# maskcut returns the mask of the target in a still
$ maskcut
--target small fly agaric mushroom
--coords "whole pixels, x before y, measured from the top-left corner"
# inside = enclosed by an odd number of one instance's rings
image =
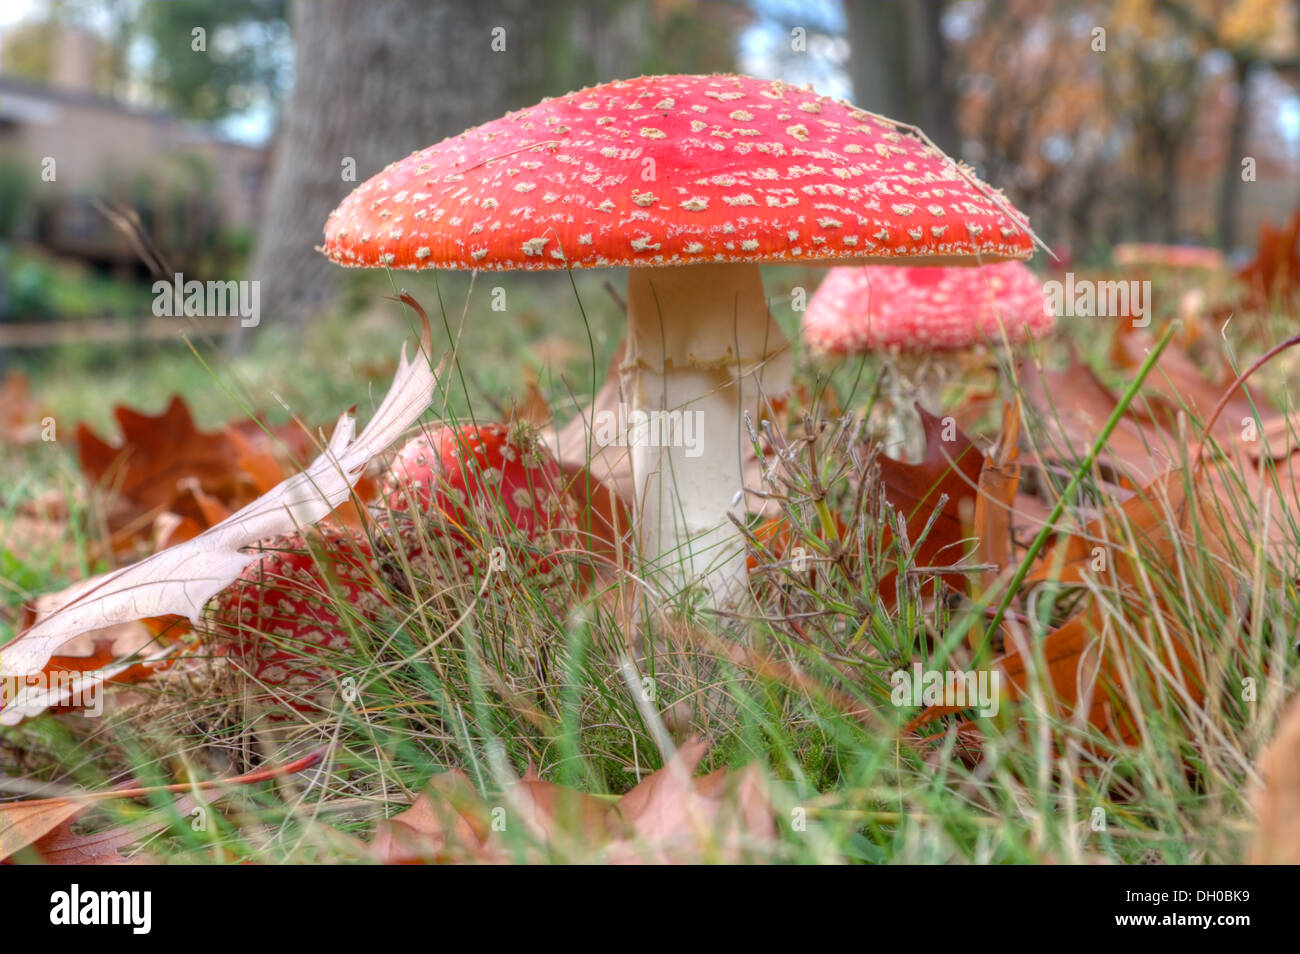
[[[578,545],[573,502],[565,490],[565,480],[545,445],[516,427],[490,423],[482,426],[439,426],[410,440],[397,454],[383,483],[382,496],[388,512],[379,516],[394,523],[408,559],[418,564],[430,544],[443,544],[457,579],[473,578],[475,569],[490,569],[492,552],[501,545],[501,556],[514,563],[526,575],[544,582],[572,564],[571,553]],[[409,518],[414,511],[430,518],[427,523]],[[522,537],[522,545],[506,550],[512,538]],[[429,566],[441,576],[444,568],[430,559]]]
[[[1230,276],[1224,254],[1217,249],[1199,246],[1146,243],[1120,243],[1112,249],[1113,262],[1139,278],[1160,274],[1173,279],[1181,286],[1176,312],[1188,333],[1195,333],[1201,326],[1201,320],[1211,300],[1221,303],[1230,293]]]
[[[352,605],[361,621],[377,621],[383,602],[374,584],[375,566],[368,542],[346,531],[324,524],[314,528],[321,538],[316,546],[302,533],[285,534],[258,544],[262,556],[243,570],[236,582],[221,592],[208,609],[203,637],[216,655],[231,655],[255,681],[283,695],[285,704],[302,712],[320,709],[325,693],[322,686],[336,674],[335,658],[349,650],[351,642],[347,627],[335,606],[342,602]]]
[[[1223,253],[1216,249],[1205,247],[1157,244],[1149,243],[1121,243],[1113,247],[1112,256],[1115,264],[1126,267],[1174,270],[1186,270],[1221,271],[1226,267]]]
[[[766,397],[784,394],[789,385],[789,345],[768,311],[759,269],[762,263],[958,262],[1030,257],[1033,239],[1023,219],[1002,199],[908,128],[807,90],[742,76],[652,76],[609,83],[541,102],[412,154],[362,184],[330,215],[322,251],[341,266],[522,270],[626,266],[628,271],[626,354],[620,370],[635,491],[634,503],[641,556],[675,585],[702,584],[713,606],[734,602],[745,584],[744,541],[727,517],[743,496],[742,451],[749,441],[742,416],[758,419]],[[680,437],[687,413],[700,428],[688,448]]]
[[[913,395],[930,413],[942,412],[941,390],[952,372],[943,357],[982,345],[1004,341],[1013,345],[1050,331],[1056,321],[1041,283],[1024,263],[1013,261],[976,268],[934,267],[896,268],[877,267],[833,268],[812,297],[802,320],[805,339],[814,351],[842,355],[882,352],[889,354],[896,411],[904,396]],[[890,439],[906,441],[907,428],[896,427]],[[911,454],[920,449],[909,445],[905,450]]]

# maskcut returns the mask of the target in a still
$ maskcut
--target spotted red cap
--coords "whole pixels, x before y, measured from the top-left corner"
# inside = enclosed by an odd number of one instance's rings
[[[977,256],[994,261],[1031,256],[1033,243],[1025,221],[1000,195],[900,125],[807,90],[749,77],[681,75],[637,78],[585,89],[512,113],[408,156],[361,185],[333,212],[326,223],[324,253],[340,265],[465,269],[530,269],[684,264],[718,262],[925,260],[937,265]]]
[[[1055,321],[1040,281],[1029,268],[1017,261],[979,267],[843,267],[831,269],[808,304],[803,323],[805,339],[814,350],[846,354],[886,348],[914,351],[958,349],[1001,339],[1003,328],[1012,343],[1049,332]]]
[[[306,713],[325,707],[331,688],[324,685],[336,675],[335,665],[352,649],[349,629],[334,603],[340,599],[354,606],[357,624],[378,624],[385,600],[376,593],[372,552],[366,539],[342,529],[320,525],[309,539],[298,531],[259,542],[260,557],[210,603],[201,636],[214,655],[232,655],[257,683],[275,689],[274,696],[284,698],[288,707]]]
[[[577,543],[574,506],[566,492],[562,473],[546,446],[522,429],[494,423],[481,425],[438,426],[412,439],[399,451],[385,479],[383,493],[388,514],[395,517],[415,508],[437,521],[427,527],[403,518],[395,521],[412,561],[422,554],[431,534],[437,533],[467,578],[495,544],[519,544],[524,551],[510,561],[535,578],[555,577],[567,562],[561,554],[571,551]]]

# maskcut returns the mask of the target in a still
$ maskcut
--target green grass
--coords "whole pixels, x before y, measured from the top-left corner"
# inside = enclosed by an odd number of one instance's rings
[[[185,679],[159,679],[135,688],[131,703],[101,720],[46,716],[2,733],[3,774],[33,782],[101,789],[131,778],[142,784],[234,775],[318,747],[328,751],[326,769],[232,791],[213,801],[205,831],[175,812],[146,850],[192,863],[363,861],[359,846],[336,832],[369,838],[376,820],[398,811],[435,773],[459,767],[484,794],[502,791],[531,763],[544,779],[600,795],[619,795],[664,762],[663,742],[701,733],[713,742],[704,769],[757,763],[769,780],[780,837],[761,857],[785,862],[1010,862],[1229,863],[1241,861],[1252,831],[1248,794],[1258,757],[1300,681],[1291,647],[1300,619],[1295,573],[1258,548],[1211,556],[1204,538],[1221,516],[1249,527],[1261,516],[1242,486],[1227,486],[1164,554],[1153,553],[1123,521],[1111,543],[1135,553],[1136,581],[1121,587],[1103,573],[1071,586],[1040,584],[1007,601],[1034,647],[1083,599],[1105,608],[1111,644],[1129,652],[1119,683],[1141,714],[1142,740],[1128,747],[1052,707],[1040,675],[1025,699],[975,723],[985,740],[976,758],[959,740],[952,720],[930,725],[926,744],[900,735],[917,710],[891,704],[889,676],[917,660],[938,669],[974,666],[964,634],[988,625],[982,607],[943,586],[935,598],[913,542],[883,541],[899,516],[882,501],[871,455],[853,451],[852,426],[833,420],[811,443],[796,425],[786,435],[799,447],[780,492],[795,545],[812,555],[806,573],[770,550],[757,553],[756,606],[742,618],[620,618],[599,588],[580,599],[511,570],[488,579],[399,562],[401,573],[374,579],[389,605],[378,619],[364,619],[335,594],[332,602],[347,621],[352,648],[330,661],[360,694],[286,723],[270,723],[251,699],[265,693],[218,660],[198,659]],[[206,427],[252,411],[322,423],[352,403],[374,405],[387,382],[382,367],[408,329],[396,304],[375,305],[372,285],[353,293],[370,304],[295,332],[264,322],[247,355],[231,363],[198,343],[202,362],[181,347],[108,357],[82,350],[65,376],[38,362],[39,395],[64,423],[85,418],[103,429],[118,401],[156,411],[173,390],[183,392]],[[569,283],[518,276],[480,278],[466,312],[467,279],[399,278],[430,310],[437,338],[459,340],[459,368],[434,415],[491,418],[521,394],[521,374],[530,365],[560,416],[589,390],[618,342],[621,315],[597,275],[578,275],[578,302]],[[92,569],[93,521],[74,519],[60,538],[19,550],[0,536],[6,609]],[[82,496],[68,445],[62,442],[4,453],[0,533],[11,526],[18,504],[50,490]],[[1185,633],[1208,679],[1205,703],[1191,705],[1160,665],[1143,664],[1174,630]],[[808,384],[825,384],[851,411],[862,412],[872,397],[873,376],[856,364],[808,364],[801,369]],[[1096,504],[1094,467],[1076,460],[1085,494],[1061,499],[1065,524],[1083,525],[1082,503]],[[793,338],[798,319],[779,298],[802,277],[773,273],[777,318]],[[636,698],[621,667],[630,654],[655,691],[650,705]],[[91,826],[138,818],[148,807],[133,802],[96,811]],[[564,361],[539,362],[539,344],[559,336],[578,346]],[[1082,324],[1064,329],[1099,363],[1106,343]],[[1300,553],[1300,530],[1289,524],[1279,553]],[[549,847],[553,860],[576,860],[583,852],[572,844]],[[494,286],[506,289],[507,313],[489,311]],[[877,583],[898,567],[897,600]],[[1214,598],[1225,587],[1243,594],[1231,605]],[[1248,677],[1258,690],[1253,702],[1242,698]],[[1041,423],[1030,419],[1030,444],[1041,437]]]
[[[17,250],[9,243],[0,240],[0,257],[5,267],[7,307],[16,320],[27,322],[49,319],[72,320],[98,318],[115,315],[147,312],[152,296],[147,282],[117,280],[97,273],[91,269],[54,260],[44,254],[35,254],[25,249]]]

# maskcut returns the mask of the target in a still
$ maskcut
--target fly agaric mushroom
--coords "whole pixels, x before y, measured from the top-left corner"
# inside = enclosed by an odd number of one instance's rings
[[[564,478],[545,445],[518,429],[498,423],[480,426],[437,427],[412,439],[398,452],[384,480],[382,496],[389,513],[380,516],[394,524],[408,559],[420,566],[428,545],[443,544],[459,579],[473,577],[475,567],[488,568],[493,549],[502,545],[501,555],[516,564],[526,575],[545,581],[571,562],[562,552],[575,550],[577,538],[573,501],[566,492]],[[524,542],[517,552],[507,553],[503,546],[522,533]],[[431,517],[428,523],[411,519],[411,512]],[[439,576],[442,570],[433,559],[428,563]]]
[[[952,370],[943,357],[1003,340],[1013,345],[1050,331],[1056,321],[1041,283],[1024,263],[1013,261],[976,268],[935,267],[891,268],[874,266],[832,268],[810,301],[802,321],[805,339],[814,351],[840,355],[888,352],[895,411],[910,393],[931,413],[942,413],[941,390]],[[890,441],[908,444],[907,428],[895,426]],[[908,454],[920,448],[905,446]],[[899,425],[897,414],[890,424]]]
[[[209,608],[203,637],[215,654],[233,657],[255,681],[283,695],[288,706],[303,712],[319,709],[323,702],[321,686],[337,674],[332,659],[350,650],[348,629],[335,606],[342,602],[352,605],[361,620],[377,621],[383,602],[375,589],[373,559],[367,541],[346,531],[322,524],[315,528],[322,538],[316,547],[300,532],[282,535],[258,544],[264,555],[244,569],[237,580],[218,595]]]
[[[1223,271],[1226,263],[1222,252],[1214,248],[1193,246],[1167,245],[1151,243],[1121,243],[1113,247],[1112,257],[1116,265],[1134,268],[1177,270],[1199,270],[1211,272]]]
[[[635,491],[634,504],[642,558],[674,585],[700,584],[714,606],[732,603],[745,585],[744,540],[727,515],[743,499],[742,450],[749,440],[742,416],[758,419],[766,395],[782,395],[789,386],[789,345],[768,312],[759,267],[763,263],[959,262],[1030,257],[1033,239],[1022,216],[908,127],[785,83],[725,75],[679,75],[620,80],[551,99],[452,137],[394,163],[353,191],[328,218],[323,252],[343,266],[485,270],[628,267],[627,350],[620,371]],[[689,448],[680,437],[687,413],[700,428]]]
[[[1180,288],[1176,313],[1188,331],[1197,329],[1210,301],[1223,301],[1230,293],[1229,284],[1231,279],[1223,253],[1214,248],[1185,245],[1168,245],[1152,243],[1120,243],[1112,249],[1113,262],[1139,278],[1157,275],[1175,279]]]

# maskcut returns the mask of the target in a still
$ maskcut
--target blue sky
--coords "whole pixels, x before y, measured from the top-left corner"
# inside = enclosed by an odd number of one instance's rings
[[[740,72],[767,78],[779,78],[801,85],[809,82],[821,93],[838,98],[851,99],[852,89],[846,70],[849,48],[843,37],[846,25],[841,4],[832,0],[751,0],[750,5],[755,14],[755,21],[740,34],[737,48]],[[791,53],[791,28],[800,25],[808,35],[807,52],[798,56]]]

